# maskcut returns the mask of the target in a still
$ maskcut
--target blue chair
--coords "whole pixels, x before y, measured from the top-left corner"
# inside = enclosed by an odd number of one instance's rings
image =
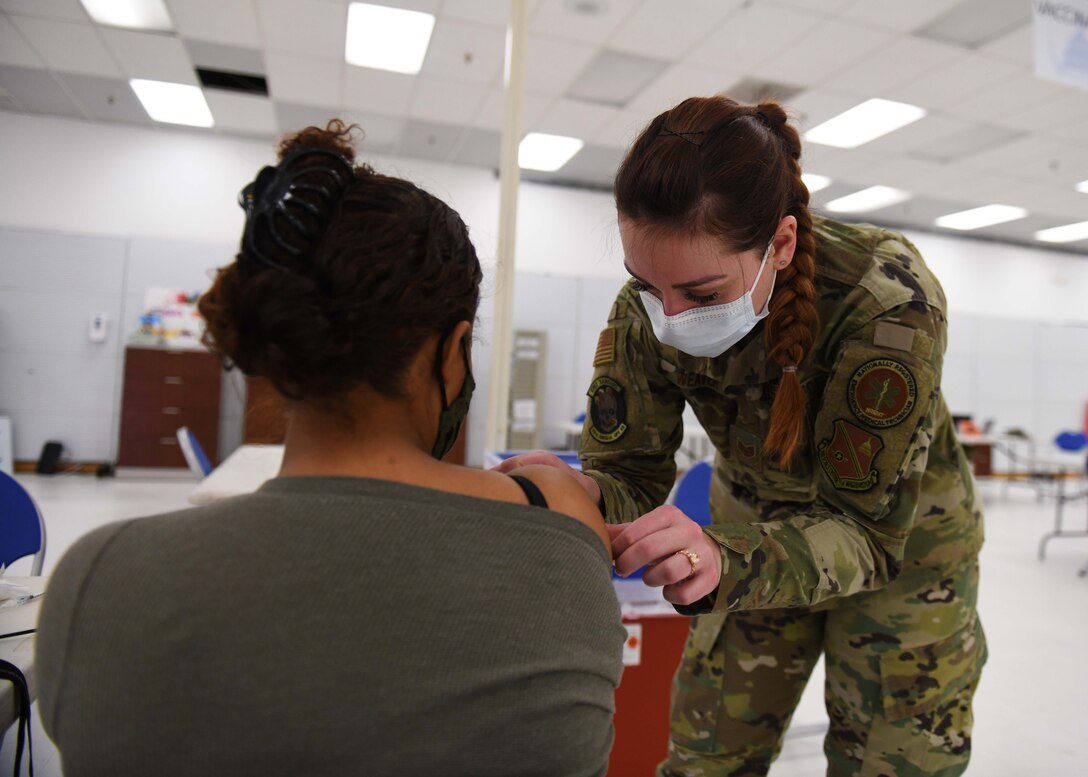
[[[1083,432],[1079,432],[1063,431],[1056,436],[1053,443],[1061,450],[1069,452],[1078,452],[1088,447],[1088,436]]]
[[[41,574],[46,548],[46,534],[44,522],[39,509],[29,493],[12,477],[0,471],[0,563],[6,566],[19,559],[33,554],[31,576],[37,576]]]
[[[212,469],[210,462],[198,440],[188,428],[183,426],[177,429],[177,438],[183,454],[190,469],[199,481],[211,473]]]
[[[701,525],[707,525],[711,523],[711,517],[709,503],[710,487],[713,470],[711,463],[704,461],[699,461],[686,471],[679,479],[666,503],[676,506],[689,517]]]

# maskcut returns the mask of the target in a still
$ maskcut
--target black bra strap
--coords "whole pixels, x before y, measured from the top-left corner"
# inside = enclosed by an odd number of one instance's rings
[[[522,476],[514,475],[510,475],[511,479],[515,481],[525,494],[530,505],[544,508],[548,508],[548,504],[544,496],[537,486],[530,480]]]

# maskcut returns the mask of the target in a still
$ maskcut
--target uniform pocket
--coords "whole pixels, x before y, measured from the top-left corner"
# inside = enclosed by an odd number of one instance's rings
[[[891,651],[880,658],[883,709],[887,720],[894,721],[910,717],[925,716],[952,699],[963,696],[965,690],[973,691],[986,657],[986,647],[984,634],[976,618],[965,628],[949,637],[932,643],[910,648]]]

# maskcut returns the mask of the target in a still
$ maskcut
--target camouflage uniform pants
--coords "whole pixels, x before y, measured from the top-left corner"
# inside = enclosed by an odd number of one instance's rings
[[[976,615],[978,572],[977,558],[948,568],[907,570],[886,589],[842,600],[829,607],[741,612],[696,617],[674,683],[668,760],[658,767],[659,777],[753,777],[767,774],[816,660],[823,652],[826,666],[825,700],[830,724],[824,747],[828,762],[827,775],[870,777],[950,777],[964,773],[970,756],[972,720],[971,702],[986,655],[985,639]]]

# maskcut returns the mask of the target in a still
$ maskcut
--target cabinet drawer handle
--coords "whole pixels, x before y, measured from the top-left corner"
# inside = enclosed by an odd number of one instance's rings
[[[180,408],[176,407],[169,407],[162,407],[162,413],[166,415],[176,415],[180,414]]]
[[[164,383],[172,385],[179,385],[183,382],[181,377],[168,376],[170,377],[164,377]]]
[[[161,437],[159,441],[161,445],[169,445],[173,446],[178,444],[177,438],[173,437]]]

